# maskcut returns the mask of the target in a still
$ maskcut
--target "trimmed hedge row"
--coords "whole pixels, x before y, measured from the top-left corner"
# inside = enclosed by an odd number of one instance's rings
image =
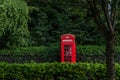
[[[47,46],[49,47],[43,46],[39,46],[41,47],[28,47],[20,48],[12,49],[8,49],[0,50],[0,61],[15,62],[29,62],[33,61],[38,62],[55,62],[60,60],[60,47],[58,46]],[[101,46],[77,46],[77,61],[88,62],[105,62],[105,47]],[[115,54],[116,52],[115,60],[118,62],[120,62],[120,47],[116,47]]]
[[[12,64],[4,63],[0,63],[0,80],[105,80],[105,66],[103,64],[99,64],[85,63],[68,64],[62,63],[46,63],[38,64],[34,63],[26,64]],[[120,80],[120,65],[117,65],[117,67],[116,80]]]
[[[47,53],[55,54],[58,53],[56,54],[60,53],[60,47],[58,46],[42,46],[38,47],[34,46],[35,47],[24,47],[13,49],[6,49],[0,50],[0,55],[8,54],[13,55],[11,54],[22,55],[29,54],[27,55],[31,54],[30,55],[40,54],[44,54],[45,55]],[[79,46],[78,44],[77,49],[77,54],[90,55],[103,55],[105,52],[105,47],[101,46]],[[119,52],[120,54],[120,47],[116,47],[116,53],[118,53]]]
[[[21,62],[19,63],[23,62],[21,63],[25,62],[29,62],[33,61],[38,62],[52,62],[59,61],[58,57],[59,59],[59,52],[60,52],[58,47],[48,47],[42,46],[40,47],[28,47],[13,49],[5,49],[0,51],[0,61],[15,62]]]
[[[39,64],[33,63],[17,64],[1,63],[0,64],[0,80],[106,80],[105,77],[106,77],[105,72],[105,64],[101,64],[95,63],[96,64],[90,63],[76,63],[72,64],[66,63],[43,63]],[[120,80],[120,65],[118,64],[116,64],[116,80]]]
[[[60,47],[58,46],[41,46],[37,47],[35,46],[33,47],[24,47],[13,49],[6,49],[0,50],[0,55],[9,54],[16,54],[17,56],[17,54],[21,55],[28,54],[34,55],[35,54],[45,54],[49,52],[52,54],[54,54],[58,53],[56,54],[60,53]],[[103,46],[79,46],[78,44],[77,49],[77,54],[90,55],[103,55],[105,52],[105,47]],[[120,53],[120,47],[116,47],[116,48],[115,52],[118,53]]]

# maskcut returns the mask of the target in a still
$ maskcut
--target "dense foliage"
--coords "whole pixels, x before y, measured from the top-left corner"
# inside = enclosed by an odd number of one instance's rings
[[[95,44],[100,45],[104,44],[104,42],[103,38],[100,37],[101,35],[97,29],[94,27],[96,26],[89,14],[88,12],[89,12],[85,7],[85,2],[79,1],[81,0],[76,1],[60,0],[47,0],[49,1],[41,0],[30,0],[28,3],[28,4],[30,7],[30,17],[31,19],[29,23],[29,28],[31,35],[31,43],[34,45],[38,45],[36,46],[43,45],[47,45],[52,43],[56,43],[59,42],[60,38],[60,37],[62,34],[71,33],[75,35],[77,37],[76,40],[77,43],[82,45]],[[99,39],[99,43],[98,41]]]
[[[0,3],[1,4],[0,8],[1,12],[0,16],[0,27],[1,25],[0,34],[0,48],[4,48],[8,47],[11,48],[17,46],[26,46],[29,44],[28,43],[33,46],[50,45],[54,44],[58,44],[60,41],[60,37],[62,34],[71,33],[75,35],[77,44],[86,45],[104,45],[104,38],[100,37],[103,35],[99,33],[99,29],[95,28],[96,25],[91,17],[87,8],[86,3],[84,0],[70,0],[72,1],[65,0],[24,0],[1,0]],[[116,43],[118,46],[120,42],[119,27],[116,28],[117,31],[116,34],[117,35],[116,40],[117,40]],[[119,26],[119,21],[118,17],[117,25],[118,26]],[[28,15],[29,17],[29,23],[28,20]],[[29,10],[28,12],[28,8],[29,6]],[[28,14],[29,11],[29,16]],[[29,34],[30,31],[30,36]]]
[[[28,8],[26,3],[24,2],[26,1],[20,0],[0,0],[0,48],[12,47],[19,46],[24,46],[28,45],[28,41],[29,33],[27,24],[28,20]]]
[[[105,66],[104,64],[100,64],[96,63],[97,64],[89,63],[77,63],[73,64],[65,63],[46,63],[38,64],[34,63],[26,64],[28,63],[24,64],[12,64],[4,63],[0,63],[0,79],[3,80],[106,80],[105,77],[106,77],[105,74]],[[116,80],[120,80],[120,65],[116,64]]]

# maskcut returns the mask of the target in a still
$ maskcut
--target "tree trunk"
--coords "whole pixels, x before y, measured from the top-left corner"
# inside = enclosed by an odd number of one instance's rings
[[[115,35],[110,32],[108,32],[106,38],[106,70],[107,74],[106,72],[107,79],[105,80],[115,80],[115,63],[114,58],[115,52],[114,54],[115,48]]]

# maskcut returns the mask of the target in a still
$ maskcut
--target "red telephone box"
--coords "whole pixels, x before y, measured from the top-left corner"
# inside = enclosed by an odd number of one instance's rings
[[[76,47],[75,40],[75,36],[71,34],[65,34],[61,36],[61,62],[72,62],[72,63],[76,62]]]

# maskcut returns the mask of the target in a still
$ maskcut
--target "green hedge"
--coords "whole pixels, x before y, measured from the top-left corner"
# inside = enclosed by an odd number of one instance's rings
[[[0,55],[3,54],[7,54],[14,55],[12,54],[23,55],[28,54],[29,55],[40,54],[44,54],[45,56],[48,52],[51,56],[52,54],[56,54],[60,53],[60,47],[58,46],[41,46],[37,47],[33,46],[35,47],[24,47],[13,49],[6,49],[0,50]],[[90,55],[104,55],[105,51],[105,47],[101,46],[79,46],[78,44],[77,49],[77,54]],[[120,53],[120,47],[116,47],[116,53]]]
[[[37,54],[43,54],[50,53],[52,56],[52,54],[56,54],[60,53],[60,46],[34,46],[32,47],[22,47],[14,49],[4,49],[0,50],[0,55],[3,54],[12,54],[10,55],[15,54],[21,55],[28,54],[32,55]],[[78,45],[77,48],[77,54],[90,55],[104,55],[105,51],[105,47],[103,46],[89,46],[91,45],[87,46],[82,46]],[[120,46],[117,46],[115,49],[115,53],[118,54],[120,53]]]
[[[41,46],[39,47],[26,47],[22,48],[10,49],[6,49],[0,50],[0,54],[1,58],[0,59],[4,58],[2,57],[10,58],[12,59],[7,59],[10,60],[12,60],[13,59],[14,60],[10,62],[26,62],[30,61],[41,62],[55,62],[60,60],[60,47],[58,46]],[[101,46],[79,46],[78,44],[77,49],[77,61],[81,61],[86,62],[84,61],[95,62],[104,62],[105,60],[105,47]],[[117,62],[120,62],[120,59],[119,61],[120,57],[119,58],[120,54],[120,47],[116,47],[115,54],[116,54],[115,58]],[[4,59],[2,60],[0,60],[0,61],[4,61]],[[7,61],[6,59],[5,62],[6,61]]]
[[[39,47],[28,47],[13,49],[6,49],[0,50],[0,54],[1,58],[0,57],[1,60],[0,61],[15,62],[29,62],[33,61],[38,62],[52,62],[59,61],[59,59],[60,49],[58,47],[48,46],[50,47],[41,46]]]
[[[101,64],[95,63],[96,64],[90,63],[77,63],[73,64],[65,63],[44,63],[38,64],[34,63],[16,64],[0,63],[0,80],[106,80],[105,77],[106,77],[105,72],[105,64]],[[120,80],[120,65],[118,64],[116,64],[116,80]]]
[[[83,54],[88,55],[104,55],[105,51],[105,47],[103,46],[89,46],[91,45],[83,46],[79,46],[78,44],[77,48],[77,52],[78,54],[82,54],[85,55]],[[119,47],[119,49],[120,49],[120,48]]]

